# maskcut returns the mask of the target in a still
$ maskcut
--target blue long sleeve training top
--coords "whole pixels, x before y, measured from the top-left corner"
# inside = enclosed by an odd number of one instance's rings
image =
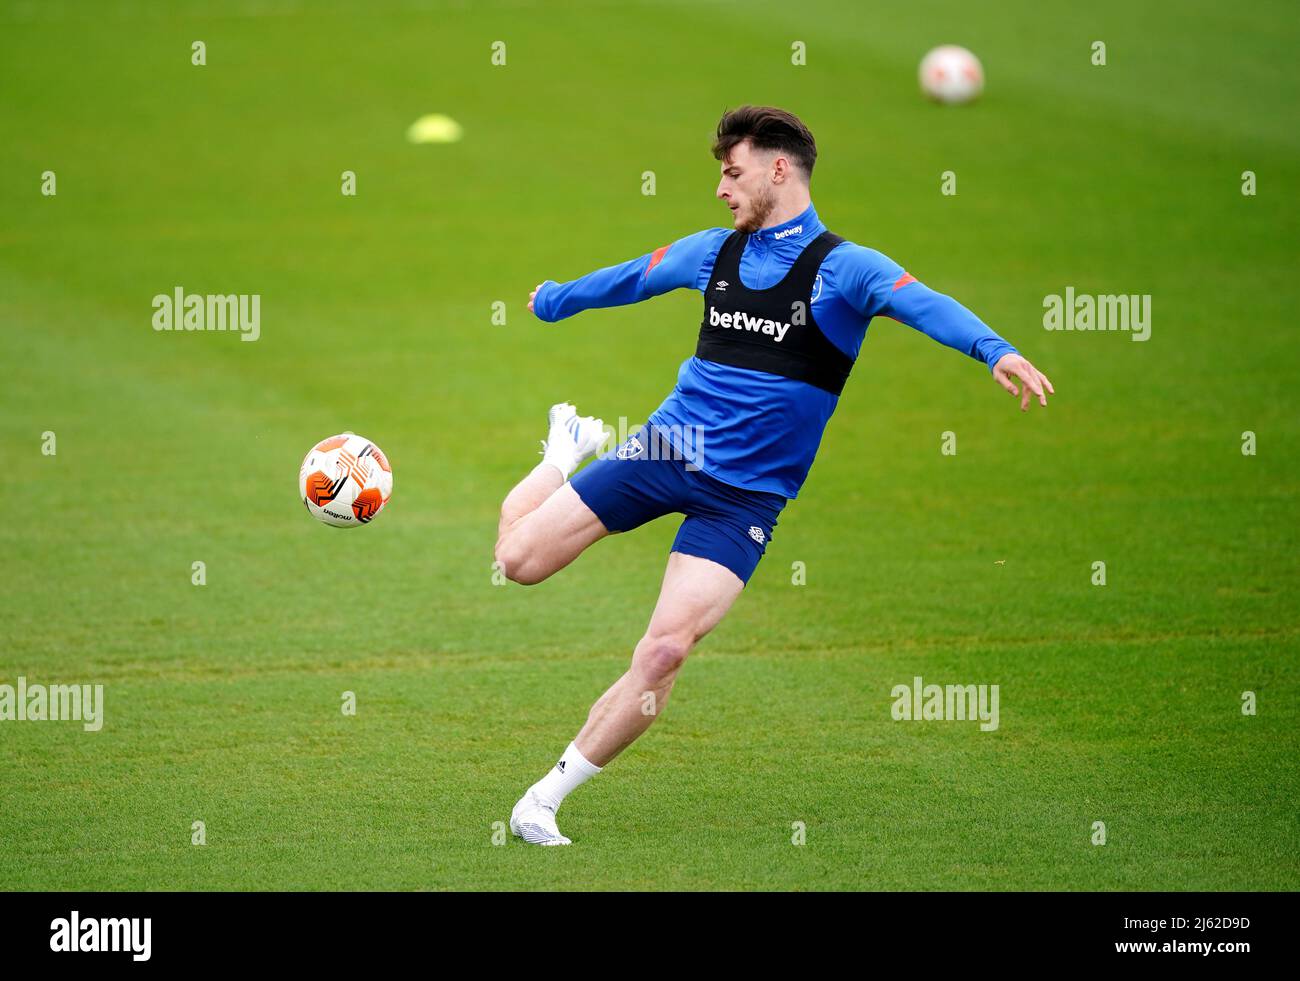
[[[672,435],[693,432],[706,434],[702,446],[678,448],[699,455],[698,467],[711,476],[733,486],[795,498],[805,479],[839,397],[807,382],[751,369],[716,363],[692,356],[680,366],[676,387],[647,421]],[[834,346],[856,360],[872,317],[891,317],[991,367],[1014,348],[960,303],[923,285],[884,254],[845,240],[822,261],[811,299],[813,319]],[[630,304],[682,288],[706,291],[719,250],[733,229],[715,228],[694,233],[637,259],[601,269],[567,283],[545,281],[534,299],[534,312],[542,321],[556,322],[585,310]],[[780,281],[806,246],[826,230],[812,206],[786,223],[749,234],[739,266],[745,287],[766,290]]]

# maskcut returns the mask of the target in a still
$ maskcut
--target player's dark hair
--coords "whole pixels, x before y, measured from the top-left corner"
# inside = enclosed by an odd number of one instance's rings
[[[725,113],[719,122],[712,150],[715,159],[725,160],[736,145],[748,140],[754,148],[787,154],[800,168],[806,179],[810,179],[817,156],[816,144],[812,133],[796,115],[776,107],[745,105]]]

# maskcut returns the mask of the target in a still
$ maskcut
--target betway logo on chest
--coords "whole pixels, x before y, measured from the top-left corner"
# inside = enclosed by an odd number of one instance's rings
[[[715,307],[709,306],[709,322],[710,326],[750,331],[772,336],[778,344],[792,325],[788,323],[781,323],[768,319],[753,317],[742,311],[733,313],[719,313]]]

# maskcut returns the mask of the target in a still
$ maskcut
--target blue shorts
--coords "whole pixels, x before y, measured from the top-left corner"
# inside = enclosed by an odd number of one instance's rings
[[[670,550],[709,559],[730,569],[744,583],[748,582],[770,539],[786,499],[778,494],[746,490],[722,482],[689,465],[689,460],[673,450],[663,433],[649,426],[634,432],[623,444],[596,459],[572,478],[572,487],[610,533],[627,531],[668,513],[686,514]]]

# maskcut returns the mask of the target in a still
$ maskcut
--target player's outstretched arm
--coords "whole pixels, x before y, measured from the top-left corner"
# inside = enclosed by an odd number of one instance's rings
[[[953,298],[930,289],[912,279],[892,291],[883,312],[921,331],[936,340],[987,364],[995,381],[1012,395],[1021,397],[1021,411],[1027,411],[1032,397],[1036,397],[1040,405],[1047,407],[1047,394],[1055,394],[1051,382],[1012,346],[984,323],[972,312]]]
[[[876,251],[855,245],[846,254],[845,283],[847,296],[863,316],[884,315],[903,323],[946,345],[988,365],[994,380],[1012,395],[1020,397],[1022,411],[1027,411],[1032,396],[1045,408],[1048,394],[1055,394],[1051,382],[1011,345],[959,302],[922,284],[891,259]]]
[[[729,232],[725,229],[709,229],[683,238],[636,259],[600,269],[572,281],[561,283],[549,280],[539,284],[529,295],[528,307],[541,321],[554,322],[586,310],[631,304],[680,288],[701,288],[721,244]]]

